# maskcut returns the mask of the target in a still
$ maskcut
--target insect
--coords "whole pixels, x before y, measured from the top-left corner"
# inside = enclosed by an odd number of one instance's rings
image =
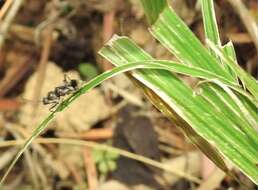
[[[74,79],[70,79],[66,76],[68,75],[64,75],[64,84],[60,86],[54,87],[56,88],[52,91],[48,92],[47,96],[45,97],[43,97],[42,101],[43,105],[46,105],[51,104],[51,107],[48,109],[51,111],[60,103],[61,97],[68,95],[78,90],[78,81]]]

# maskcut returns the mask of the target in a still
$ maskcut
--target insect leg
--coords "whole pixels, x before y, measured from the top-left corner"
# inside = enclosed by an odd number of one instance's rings
[[[69,82],[67,82],[71,80],[71,79],[65,72],[64,77],[64,83],[67,85],[69,85]]]
[[[50,112],[54,112],[54,110],[53,110],[59,103],[59,101],[54,101],[53,100],[52,105],[49,109]]]
[[[49,104],[52,104],[50,108],[49,107],[49,111],[53,112],[54,111],[53,108],[55,108],[60,102],[60,97],[57,96],[56,99],[49,101]]]

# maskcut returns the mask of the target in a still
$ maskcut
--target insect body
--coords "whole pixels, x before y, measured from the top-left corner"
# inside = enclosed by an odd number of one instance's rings
[[[69,80],[68,82],[67,77],[65,74],[64,80],[64,84],[60,86],[55,87],[54,91],[49,91],[46,97],[43,97],[42,101],[44,105],[51,104],[53,104],[52,105],[49,110],[52,111],[53,108],[57,106],[60,102],[61,97],[68,95],[74,92],[78,89],[78,81],[73,79]]]

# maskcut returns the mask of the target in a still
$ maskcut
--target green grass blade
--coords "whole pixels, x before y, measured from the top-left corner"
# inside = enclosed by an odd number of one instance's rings
[[[219,47],[221,46],[221,45],[218,28],[217,25],[215,13],[214,8],[213,0],[201,0],[202,12],[203,21],[204,25],[204,29],[206,38],[213,42],[215,44]],[[214,53],[213,55],[215,55]]]
[[[167,5],[167,0],[158,0],[160,1],[154,0],[141,0],[141,2],[142,4],[147,18],[150,23],[151,24],[156,21],[156,20],[158,17],[160,13]]]
[[[232,57],[229,56],[218,48],[212,42],[208,41],[208,44],[216,54],[216,55],[220,57],[220,59],[230,67],[237,75],[240,79],[245,88],[247,88],[257,101],[258,101],[258,85],[256,80],[250,75],[242,69],[239,65],[235,64],[234,58],[233,60]]]
[[[229,41],[227,44],[222,47],[225,54],[226,55],[229,57],[237,64],[237,59],[234,47],[232,41]]]
[[[237,60],[235,50],[232,42],[231,41],[229,42],[225,45],[222,48],[223,51],[225,55],[231,58],[235,63],[236,64],[237,64]],[[235,81],[239,80],[237,79],[237,75],[227,64],[227,67],[226,67],[229,73],[232,73],[230,74],[234,77]]]
[[[1,180],[1,184],[3,182],[17,161],[23,153],[37,136],[39,136],[42,131],[46,128],[48,124],[55,116],[57,112],[63,111],[63,109],[67,108],[69,104],[70,104],[80,96],[101,83],[106,80],[120,73],[130,71],[136,69],[154,69],[167,70],[179,73],[193,76],[201,78],[208,79],[216,78],[216,75],[199,69],[182,65],[175,62],[169,61],[160,61],[152,60],[150,61],[141,61],[133,63],[127,63],[129,64],[119,66],[96,77],[81,87],[77,92],[67,99],[62,102],[53,113],[46,117],[46,119],[33,131],[32,136],[28,139],[14,159],[5,174]],[[222,77],[222,81],[224,80]]]
[[[201,0],[202,12],[203,21],[205,34],[206,38],[207,39],[215,44],[218,48],[223,49],[228,53],[231,55],[229,56],[234,56],[233,54],[234,48],[233,50],[233,45],[232,43],[228,43],[226,46],[222,47],[221,46],[221,42],[220,40],[218,28],[216,18],[214,7],[214,3],[213,0]],[[237,79],[235,73],[231,70],[229,66],[223,63],[213,50],[209,48],[210,52],[212,56],[217,58],[218,62],[220,62],[224,67],[227,72],[231,74],[236,82],[237,82]]]
[[[18,160],[29,146],[36,137],[45,129],[47,125],[54,117],[54,113],[49,114],[44,120],[33,132],[32,136],[28,138],[28,139],[24,144],[21,149],[17,154],[14,159],[11,163],[6,172],[5,172],[3,177],[1,178],[0,185],[1,186],[12,169]]]
[[[129,40],[128,38],[115,36],[108,43],[105,47],[101,49],[100,54],[117,66],[128,63],[128,61],[132,62],[138,60],[146,61],[147,60],[153,60],[153,58]],[[151,71],[143,70],[145,71],[137,72],[133,73],[133,76],[138,79],[136,80],[137,84],[145,87],[146,83],[149,88],[144,88],[145,93],[149,94],[150,91],[156,93],[150,89],[154,89],[159,92],[156,96],[157,97],[161,96],[162,90],[177,91],[180,93],[181,89],[190,90],[186,85],[175,76],[168,72],[155,70]],[[180,127],[184,128],[185,133],[191,140],[195,144],[203,151],[205,152],[207,156],[211,158],[222,170],[227,171],[227,169],[223,161],[218,153],[206,140],[195,132],[184,120],[180,119],[182,117],[178,115],[176,116],[167,112],[168,109],[161,104],[160,101],[156,101],[151,98],[153,96],[148,96],[152,101],[156,107],[168,114],[164,114],[167,116],[175,122],[180,124]],[[161,100],[167,98],[165,93]],[[156,83],[156,81],[162,82],[162,85]],[[177,113],[170,108],[175,115]],[[140,81],[144,81],[144,84],[140,82]],[[140,75],[143,73],[144,76]],[[191,97],[193,94],[191,92]],[[182,96],[181,94],[177,96]]]
[[[120,67],[116,67],[114,68],[110,71],[105,72],[91,80],[84,85],[75,93],[67,99],[62,102],[56,109],[56,110],[46,117],[36,128],[32,133],[32,134],[24,144],[21,149],[17,154],[14,159],[11,163],[4,175],[1,179],[0,183],[0,187],[4,181],[11,170],[14,166],[15,164],[24,152],[30,145],[34,139],[38,137],[42,131],[44,131],[50,121],[55,117],[57,112],[61,112],[62,111],[69,106],[70,102],[71,103],[79,97],[91,89],[95,87],[104,81],[120,73],[126,72],[134,69],[141,68],[150,68],[150,69],[154,68],[158,68],[162,69],[163,67],[159,65],[147,65],[143,63],[132,63],[134,64],[121,65]]]
[[[195,145],[203,152],[205,153],[207,157],[211,160],[222,170],[230,175],[230,172],[225,164],[223,159],[217,149],[204,138],[197,133],[188,123],[179,116],[175,110],[174,110],[162,99],[156,93],[139,81],[134,79],[134,78],[129,76],[132,80],[143,92],[153,104],[153,105],[158,109],[169,119],[177,126],[179,126],[184,135]]]
[[[160,15],[156,21],[151,27],[151,32],[153,36],[157,39],[175,55],[182,63],[199,67],[223,76],[229,80],[233,81],[232,76],[227,72],[225,70],[222,64],[219,63],[216,58],[212,56],[209,52],[201,43],[197,38],[191,31],[187,26],[176,14],[170,7],[166,7]]]
[[[255,118],[252,117],[249,110],[245,106],[239,99],[237,95],[236,95],[228,88],[222,84],[218,85],[211,84],[209,85],[204,85],[203,88],[202,94],[218,111],[231,120],[235,127],[239,128],[240,131],[248,136],[249,137],[245,139],[250,142],[248,143],[251,145],[258,148],[258,143],[257,132],[253,127],[257,122],[258,120],[255,121]]]
[[[258,172],[255,168],[255,164],[258,160],[256,156],[256,147],[253,141],[247,141],[248,134],[244,133],[239,133],[239,127],[235,126],[235,122],[222,113],[214,106],[208,102],[203,96],[194,95],[195,93],[174,75],[163,71],[153,70],[140,70],[142,71],[133,72],[132,75],[137,81],[149,88],[176,113],[197,132],[200,136],[217,147],[220,152],[233,162],[245,173],[257,183],[258,177]],[[142,60],[142,61],[149,60],[153,60],[153,58],[125,37],[118,37],[116,36],[99,52],[110,61],[117,66],[130,62]],[[189,129],[184,132],[189,134]],[[258,137],[256,133],[254,133],[254,137]],[[157,107],[159,107],[158,102],[157,100]],[[164,108],[160,110],[164,112]],[[209,155],[209,152],[204,152]]]

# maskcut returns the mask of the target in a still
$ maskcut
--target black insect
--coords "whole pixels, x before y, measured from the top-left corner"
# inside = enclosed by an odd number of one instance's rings
[[[78,90],[78,81],[74,79],[68,79],[67,75],[65,75],[64,78],[64,84],[60,86],[55,87],[54,91],[52,91],[48,92],[47,96],[42,99],[43,104],[46,105],[51,104],[51,108],[50,106],[49,110],[52,111],[54,107],[55,107],[60,103],[61,97],[68,95]]]

